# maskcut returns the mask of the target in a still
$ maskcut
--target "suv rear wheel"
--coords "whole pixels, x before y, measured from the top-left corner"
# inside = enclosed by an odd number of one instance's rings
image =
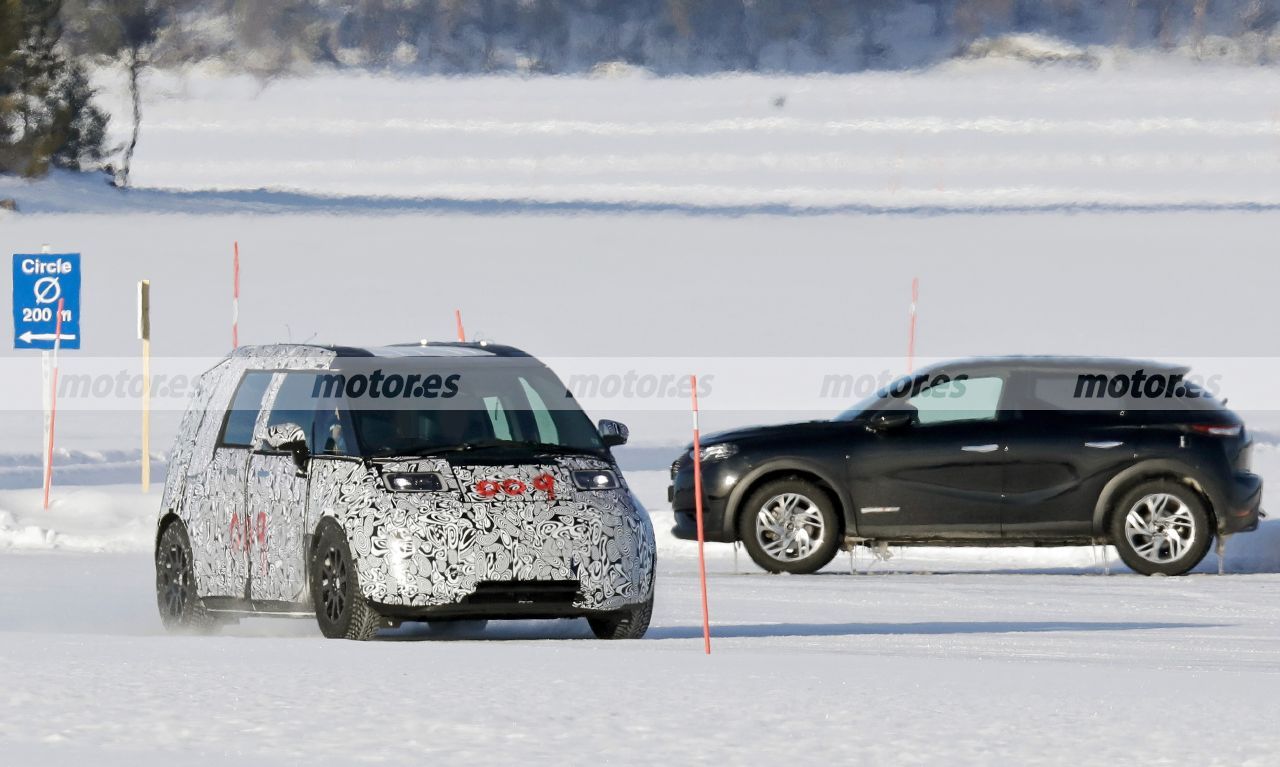
[[[320,630],[327,638],[342,638],[362,641],[372,639],[383,620],[370,606],[361,591],[355,566],[345,535],[333,523],[324,523],[321,528],[312,556],[310,571],[312,601]]]
[[[1191,488],[1172,480],[1156,480],[1142,483],[1124,495],[1112,516],[1111,537],[1122,560],[1133,570],[1142,574],[1182,575],[1194,568],[1207,553],[1212,536],[1209,516],[1201,499]]]
[[[768,482],[750,495],[740,516],[738,533],[752,559],[768,572],[806,574],[818,571],[833,559],[837,550],[840,527],[834,504],[829,495],[814,483],[796,477]]]

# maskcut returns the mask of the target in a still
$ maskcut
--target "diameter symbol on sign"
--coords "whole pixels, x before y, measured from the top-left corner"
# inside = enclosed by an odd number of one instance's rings
[[[34,285],[35,300],[39,304],[47,304],[56,302],[61,295],[61,288],[59,279],[56,277],[43,277],[36,281]]]

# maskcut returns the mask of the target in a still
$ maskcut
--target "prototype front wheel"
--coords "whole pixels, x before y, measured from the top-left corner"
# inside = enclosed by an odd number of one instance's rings
[[[182,522],[174,519],[165,526],[157,542],[155,555],[157,604],[163,625],[169,632],[212,632],[219,624],[206,610],[198,595],[193,569],[191,548],[189,538]]]
[[[353,558],[345,536],[333,523],[322,525],[312,556],[310,571],[312,600],[319,628],[325,637],[365,641],[373,638],[383,621],[371,607],[361,592]]]
[[[752,559],[765,570],[774,573],[808,574],[818,571],[833,559],[837,551],[840,527],[834,503],[826,492],[811,482],[796,477],[769,482],[757,490],[748,498],[740,516],[738,534]]]
[[[1168,480],[1157,480],[1140,484],[1122,498],[1111,519],[1111,538],[1122,560],[1133,570],[1142,574],[1182,575],[1194,568],[1207,553],[1212,536],[1209,516],[1201,499],[1192,489],[1180,483]]]

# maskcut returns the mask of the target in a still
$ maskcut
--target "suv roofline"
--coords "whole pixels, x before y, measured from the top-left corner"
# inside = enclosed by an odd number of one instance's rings
[[[923,369],[919,373],[942,371],[955,368],[1001,368],[1012,371],[1019,370],[1064,370],[1082,372],[1132,372],[1140,369],[1163,373],[1184,374],[1191,369],[1188,365],[1133,358],[1090,356],[1010,355],[1006,356],[971,357],[942,361]]]

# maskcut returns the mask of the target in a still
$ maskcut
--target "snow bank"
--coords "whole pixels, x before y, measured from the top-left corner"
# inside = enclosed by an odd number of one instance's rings
[[[160,497],[159,488],[144,496],[136,486],[104,486],[89,488],[55,488],[49,510],[42,507],[43,493],[39,489],[0,491],[0,550],[58,550],[92,552],[123,552],[150,551],[153,544],[154,526]]]

